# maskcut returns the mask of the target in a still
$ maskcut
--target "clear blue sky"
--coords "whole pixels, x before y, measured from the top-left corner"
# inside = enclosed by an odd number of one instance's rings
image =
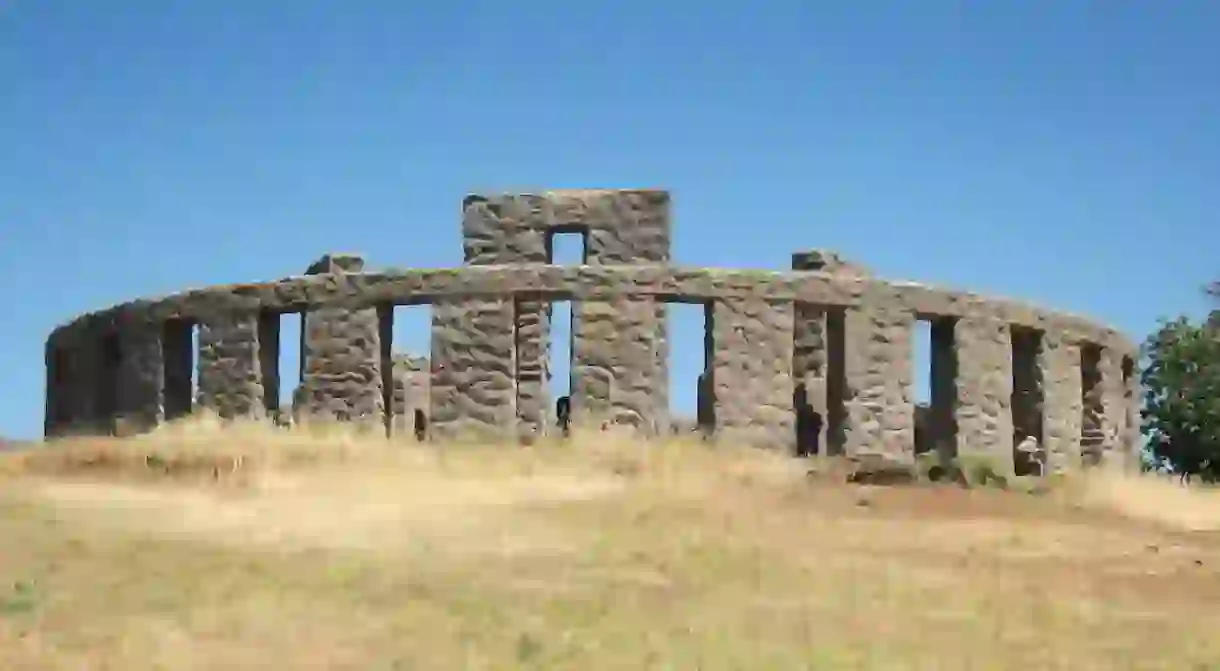
[[[54,326],[79,313],[131,298],[217,283],[265,280],[298,273],[325,250],[364,251],[372,267],[460,265],[459,204],[467,191],[563,187],[665,186],[674,194],[676,262],[697,265],[785,268],[795,248],[831,247],[891,278],[919,280],[1034,300],[1108,321],[1141,339],[1163,314],[1203,314],[1207,306],[1198,286],[1220,274],[1220,3],[962,1],[682,3],[312,1],[0,0],[0,345],[0,434],[30,438],[42,432],[43,340]],[[677,319],[674,348],[675,407],[689,411],[701,356],[698,323]],[[426,313],[401,320],[396,341],[414,350],[427,343]]]

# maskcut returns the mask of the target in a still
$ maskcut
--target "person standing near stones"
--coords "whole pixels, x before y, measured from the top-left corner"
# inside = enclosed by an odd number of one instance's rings
[[[557,422],[557,427],[560,428],[561,432],[564,437],[568,437],[570,433],[570,423],[571,419],[570,414],[571,409],[570,404],[570,396],[566,396],[557,397],[555,409]]]

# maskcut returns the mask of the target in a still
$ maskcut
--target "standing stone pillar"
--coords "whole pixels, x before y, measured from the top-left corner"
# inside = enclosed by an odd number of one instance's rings
[[[164,365],[160,325],[146,322],[139,318],[121,320],[119,328],[119,343],[121,354],[117,376],[116,417],[119,421],[116,427],[123,434],[146,432],[156,427],[164,418],[163,393]]]
[[[657,362],[658,350],[664,347],[664,313],[651,298],[618,297],[612,301],[588,301],[580,303],[573,317],[573,376],[572,407],[574,424],[606,420],[633,427],[647,435],[655,435],[662,430],[667,408],[659,407],[665,396],[657,392],[664,380]]]
[[[1128,456],[1124,448],[1124,430],[1127,420],[1127,386],[1123,373],[1123,354],[1112,346],[1104,346],[1101,351],[1101,358],[1099,363],[1100,381],[1099,393],[1101,397],[1102,411],[1100,420],[1103,439],[1101,447],[1101,464],[1109,469],[1122,470],[1128,466]]]
[[[1081,355],[1078,343],[1060,332],[1048,331],[1043,336],[1037,362],[1043,386],[1043,426],[1047,473],[1060,473],[1078,468],[1081,462],[1081,422],[1082,410]]]
[[[549,367],[549,345],[552,304],[539,295],[524,294],[519,296],[516,302],[516,371],[517,393],[516,405],[520,431],[527,436],[540,436],[548,433],[550,412],[549,382],[551,374]]]
[[[849,456],[878,455],[895,464],[909,465],[914,463],[914,405],[912,397],[911,349],[915,315],[898,305],[894,297],[878,291],[866,295],[862,305],[847,308],[844,317],[845,340],[844,349],[846,424],[845,449]]]
[[[1013,473],[1012,364],[1012,346],[1009,325],[1000,319],[984,316],[971,316],[957,319],[955,332],[958,372],[955,420],[958,432],[957,451],[958,456],[976,455],[988,458],[1001,473]]]
[[[514,302],[512,298],[473,298],[438,299],[433,305],[431,357],[430,419],[431,435],[439,439],[507,438],[515,434],[517,389],[514,378],[516,369],[514,338]]]
[[[46,401],[44,423],[44,435],[48,437],[69,435],[76,432],[89,432],[93,427],[94,378],[97,366],[97,344],[84,329],[54,333],[47,341],[45,351],[46,373]]]
[[[302,367],[303,407],[299,410],[306,419],[329,421],[353,421],[368,427],[383,426],[385,412],[383,390],[380,316],[377,307],[350,309],[342,307],[322,308],[306,312],[302,318]],[[363,258],[351,255],[327,255],[309,267],[306,275],[360,273],[363,269]]]
[[[780,449],[791,446],[794,429],[794,415],[791,409],[794,385],[792,376],[791,351],[793,339],[794,307],[792,302],[757,299],[730,299],[713,302],[711,324],[713,356],[711,374],[715,404],[716,442]]]
[[[554,218],[550,201],[544,196],[527,194],[526,195],[468,196],[463,203],[463,236],[464,262],[468,265],[521,264],[527,263],[544,264],[553,262],[550,238]],[[549,346],[552,303],[546,296],[525,293],[515,305],[516,339],[516,404],[520,434],[539,436],[550,431]],[[572,310],[575,315],[577,304],[573,302]]]
[[[224,419],[262,420],[266,416],[259,336],[259,313],[241,312],[204,316],[199,326],[198,387],[198,404]]]

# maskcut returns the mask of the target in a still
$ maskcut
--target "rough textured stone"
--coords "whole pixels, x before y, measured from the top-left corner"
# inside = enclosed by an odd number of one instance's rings
[[[1095,343],[1082,341],[1079,345],[1080,356],[1081,400],[1082,405],[1080,447],[1082,461],[1088,466],[1096,466],[1102,463],[1106,448],[1105,417],[1105,388],[1103,382],[1102,367],[1103,348]]]
[[[260,358],[259,329],[259,313],[217,314],[201,319],[199,329],[198,386],[198,404],[225,419],[262,419],[267,415],[262,380],[262,362]]]
[[[956,321],[955,338],[958,373],[955,415],[958,434],[957,455],[981,455],[991,460],[994,467],[1004,472],[1013,471],[1013,427],[1011,407],[1013,378],[1011,363],[1012,348],[1009,327],[1005,322],[988,318],[964,317]]]
[[[384,401],[382,371],[381,322],[384,312],[375,306],[361,309],[320,308],[306,312],[302,319],[302,373],[301,385],[303,400],[298,412],[310,421],[357,421],[365,425],[383,424]],[[363,260],[355,255],[328,254],[310,266],[306,274],[327,274],[332,277],[363,270]]]
[[[665,398],[661,391],[664,381],[658,370],[657,351],[664,336],[664,314],[653,299],[618,299],[612,302],[594,301],[582,303],[573,312],[573,365],[572,414],[575,423],[606,420],[633,427],[646,435],[654,435],[665,430],[663,422],[668,410],[661,406]]]
[[[102,372],[102,335],[93,328],[81,328],[78,332],[66,334],[62,337],[49,339],[47,345],[47,400],[46,433],[47,437],[79,434],[95,434],[108,433],[111,429],[111,417],[98,401],[113,398],[113,388],[99,390],[104,384]]]
[[[1127,383],[1123,374],[1123,353],[1112,347],[1100,347],[1099,371],[1100,375],[1099,391],[1101,407],[1100,420],[1100,430],[1102,435],[1101,454],[1101,464],[1116,470],[1128,469],[1130,456],[1124,446],[1124,432],[1127,420]]]
[[[549,355],[549,344],[552,304],[538,297],[522,296],[516,299],[516,357],[517,408],[520,430],[527,435],[537,436],[546,435],[554,424],[551,414]]]
[[[430,399],[431,404],[430,425],[433,436],[440,438],[498,436],[511,436],[516,428],[516,399],[514,343],[514,301],[510,298],[475,298],[467,301],[451,300],[439,301],[433,305]]]
[[[466,262],[471,265],[536,262],[539,247],[555,232],[583,232],[586,240],[586,264],[606,264],[667,263],[670,251],[669,197],[668,192],[651,190],[609,190],[587,189],[550,191],[542,194],[471,195],[466,198],[463,208],[463,236]]]
[[[914,458],[914,407],[912,395],[912,370],[911,363],[912,333],[915,315],[895,302],[891,296],[879,291],[866,305],[846,310],[845,374],[846,380],[845,402],[848,418],[847,422],[846,451],[850,456],[879,455],[894,463],[912,463]]]
[[[1043,335],[1038,361],[1040,375],[1043,382],[1044,406],[1044,445],[1047,473],[1059,473],[1079,467],[1081,461],[1082,399],[1081,362],[1080,348],[1076,342],[1063,334],[1048,332]]]
[[[886,464],[909,464],[915,449],[915,411],[911,398],[911,327],[916,317],[933,323],[932,404],[921,412],[921,442],[1011,456],[1013,442],[1040,432],[1050,461],[1063,465],[1080,459],[1081,444],[1100,446],[1091,462],[1128,463],[1138,444],[1137,395],[1132,367],[1136,346],[1116,331],[1075,315],[1047,311],[1022,302],[875,278],[864,268],[823,249],[794,253],[791,271],[723,270],[670,266],[669,196],[662,191],[583,190],[524,195],[472,196],[463,203],[464,267],[456,269],[368,271],[358,254],[328,254],[310,266],[308,275],[271,282],[213,287],[118,305],[80,317],[54,330],[47,341],[46,435],[113,431],[117,423],[143,430],[189,409],[190,325],[199,324],[198,403],[228,417],[260,418],[278,406],[279,314],[302,313],[304,379],[295,400],[304,411],[337,419],[365,416],[394,433],[426,401],[433,434],[442,439],[464,433],[534,436],[551,428],[548,359],[551,303],[574,301],[573,408],[576,420],[607,417],[653,434],[669,431],[666,302],[704,303],[710,306],[704,346],[707,368],[699,384],[697,422],[725,439],[792,447],[797,383],[823,416],[824,435],[818,442],[827,452],[880,457]],[[399,371],[392,353],[392,305],[434,304],[430,370]],[[552,241],[555,233],[580,233],[586,245],[582,266],[553,266]],[[1009,341],[1010,326],[1045,334],[1040,348]]]
[[[791,356],[794,309],[792,302],[760,301],[719,301],[713,304],[711,329],[713,342],[712,382],[716,404],[716,435],[718,441],[772,448],[792,449],[794,434],[794,414],[792,410],[793,386]]]
[[[119,338],[121,357],[118,370],[116,402],[116,417],[120,419],[124,431],[147,431],[157,426],[164,417],[162,387],[164,378],[163,355],[159,325],[140,322],[128,322],[122,330]]]

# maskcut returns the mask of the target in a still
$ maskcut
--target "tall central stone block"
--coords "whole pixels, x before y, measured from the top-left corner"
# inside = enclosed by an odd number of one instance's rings
[[[263,419],[266,415],[263,361],[261,352],[259,314],[231,312],[205,316],[199,321],[198,404],[225,419]]]
[[[658,365],[658,352],[663,351],[664,324],[658,317],[658,303],[649,299],[620,298],[612,301],[590,301],[582,304],[574,317],[573,332],[573,411],[575,421],[606,420],[637,428],[649,436],[667,429],[664,389],[663,361]]]
[[[515,319],[514,300],[510,297],[464,298],[439,300],[433,304],[432,337],[431,348],[430,419],[431,435],[437,439],[501,437],[511,435],[516,421],[516,366],[514,341]]]
[[[954,336],[958,371],[955,417],[957,429],[957,455],[985,455],[1007,473],[1013,470],[1013,421],[1011,404],[1013,391],[1012,346],[1009,324],[999,319],[985,316],[966,316],[957,320]]]
[[[563,190],[532,194],[469,195],[463,203],[463,245],[466,265],[553,263],[553,235],[579,232],[585,245],[583,262],[590,265],[618,265],[668,263],[670,256],[669,193],[655,190]],[[635,352],[639,343],[610,346],[600,332],[611,318],[606,304],[573,303],[573,410],[578,422],[580,417],[609,416],[650,431],[662,429],[667,411],[665,305],[651,301],[621,306],[630,313],[619,316],[616,325],[634,333],[649,332],[639,337],[652,344],[651,363],[646,364]],[[549,425],[549,342],[552,298],[527,292],[519,293],[515,308],[516,386],[517,419],[525,433],[543,434]],[[644,303],[651,307],[651,317],[644,314]],[[592,340],[583,344],[585,329]],[[611,388],[615,390],[617,401],[611,401]]]
[[[302,316],[301,345],[302,369],[299,412],[306,419],[354,421],[371,426],[382,424],[384,409],[380,317],[377,308],[351,309],[337,307],[316,309],[307,312]],[[307,269],[306,275],[331,275],[334,281],[342,283],[344,274],[362,272],[363,260],[355,255],[326,255]]]
[[[764,448],[785,449],[793,446],[795,431],[792,404],[793,393],[792,358],[794,307],[792,302],[757,299],[717,300],[712,305],[710,322],[712,358],[711,367],[712,391],[715,401],[716,441],[724,443],[736,443]]]
[[[846,381],[844,399],[847,411],[845,445],[847,454],[852,456],[879,455],[894,463],[907,464],[913,462],[915,446],[911,356],[914,315],[892,296],[880,291],[865,296],[861,305],[847,308],[844,318],[845,338],[844,364]]]
[[[142,432],[155,428],[164,418],[164,399],[163,395],[164,365],[160,325],[143,321],[122,319],[119,325],[119,342],[122,355],[119,364],[117,380],[117,416],[123,419],[126,430]]]

